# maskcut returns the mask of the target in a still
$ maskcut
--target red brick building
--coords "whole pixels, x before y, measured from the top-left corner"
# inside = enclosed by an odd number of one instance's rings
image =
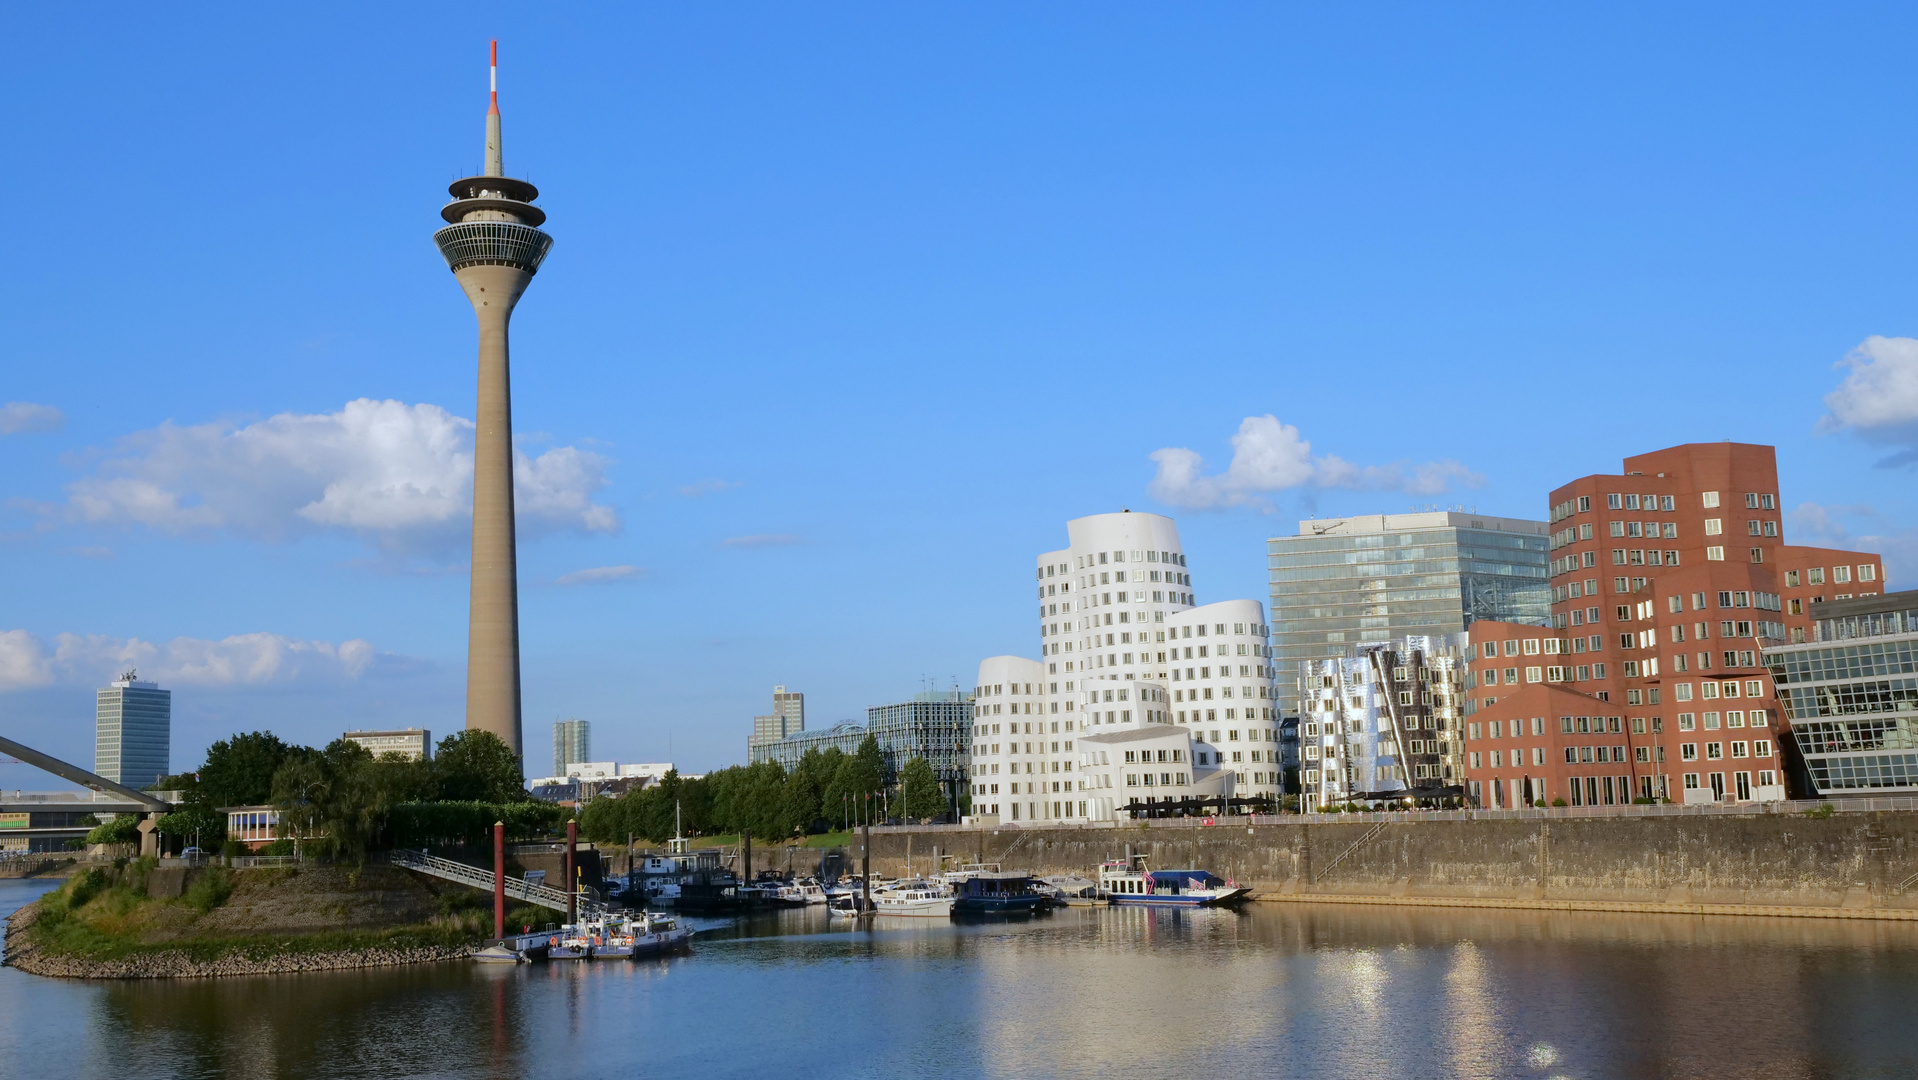
[[[1465,722],[1467,797],[1485,806],[1534,802],[1603,805],[1654,797],[1693,802],[1783,797],[1791,752],[1784,719],[1759,656],[1764,645],[1805,639],[1815,602],[1884,591],[1879,555],[1785,545],[1773,447],[1729,443],[1687,444],[1625,460],[1623,474],[1584,476],[1551,494],[1553,626],[1545,629],[1497,623],[1474,623]]]

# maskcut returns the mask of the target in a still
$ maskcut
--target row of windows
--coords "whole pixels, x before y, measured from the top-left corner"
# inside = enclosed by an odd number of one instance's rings
[[[1836,684],[1811,688],[1792,688],[1785,692],[1795,722],[1811,717],[1889,712],[1918,708],[1918,679],[1899,679],[1865,683]]]
[[[1675,495],[1612,493],[1605,496],[1607,509],[1675,512]],[[1592,510],[1592,496],[1581,496],[1555,505],[1551,513],[1551,521],[1555,523],[1577,513],[1586,513]],[[1776,510],[1776,495],[1769,493],[1744,493],[1744,498],[1747,509]],[[1720,493],[1715,491],[1700,492],[1702,508],[1707,509],[1720,507]]]
[[[1830,568],[1832,583],[1844,584],[1852,581],[1854,568],[1850,566],[1838,566]],[[1857,582],[1871,582],[1877,580],[1877,568],[1875,564],[1860,564],[1855,567]],[[1804,570],[1804,583],[1810,585],[1821,585],[1826,583],[1826,568],[1817,567]],[[1786,587],[1800,587],[1800,571],[1786,571]]]

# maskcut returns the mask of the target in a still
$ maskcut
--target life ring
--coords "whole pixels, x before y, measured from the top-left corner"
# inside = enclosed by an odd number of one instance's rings
[[[556,935],[549,938],[549,946],[555,947],[560,943]]]

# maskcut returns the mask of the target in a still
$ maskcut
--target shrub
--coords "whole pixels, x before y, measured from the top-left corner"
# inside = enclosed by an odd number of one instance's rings
[[[136,815],[123,814],[90,830],[85,839],[86,844],[138,844],[140,837],[138,830],[138,819]]]
[[[505,921],[508,932],[514,932],[523,927],[537,928],[559,921],[559,913],[547,908],[534,905],[518,905],[507,909]]]
[[[222,867],[211,867],[202,872],[186,889],[182,898],[183,902],[204,914],[225,903],[232,891],[233,885],[230,872]]]
[[[291,856],[297,854],[297,845],[293,839],[283,837],[265,844],[253,854],[265,856]]]
[[[1804,811],[1804,816],[1809,818],[1820,819],[1830,818],[1835,812],[1835,808],[1828,802]]]
[[[1555,807],[1564,807],[1568,806],[1567,801],[1562,797],[1552,799],[1551,805]]]

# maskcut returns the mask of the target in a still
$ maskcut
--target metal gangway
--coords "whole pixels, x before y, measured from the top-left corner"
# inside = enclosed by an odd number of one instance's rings
[[[391,864],[462,884],[491,893],[495,887],[494,872],[459,862],[408,849],[393,849],[388,857]],[[564,890],[509,877],[504,882],[504,892],[507,897],[546,907],[563,913],[567,911],[569,896]],[[578,914],[583,918],[608,912],[608,906],[582,892],[576,896]]]

